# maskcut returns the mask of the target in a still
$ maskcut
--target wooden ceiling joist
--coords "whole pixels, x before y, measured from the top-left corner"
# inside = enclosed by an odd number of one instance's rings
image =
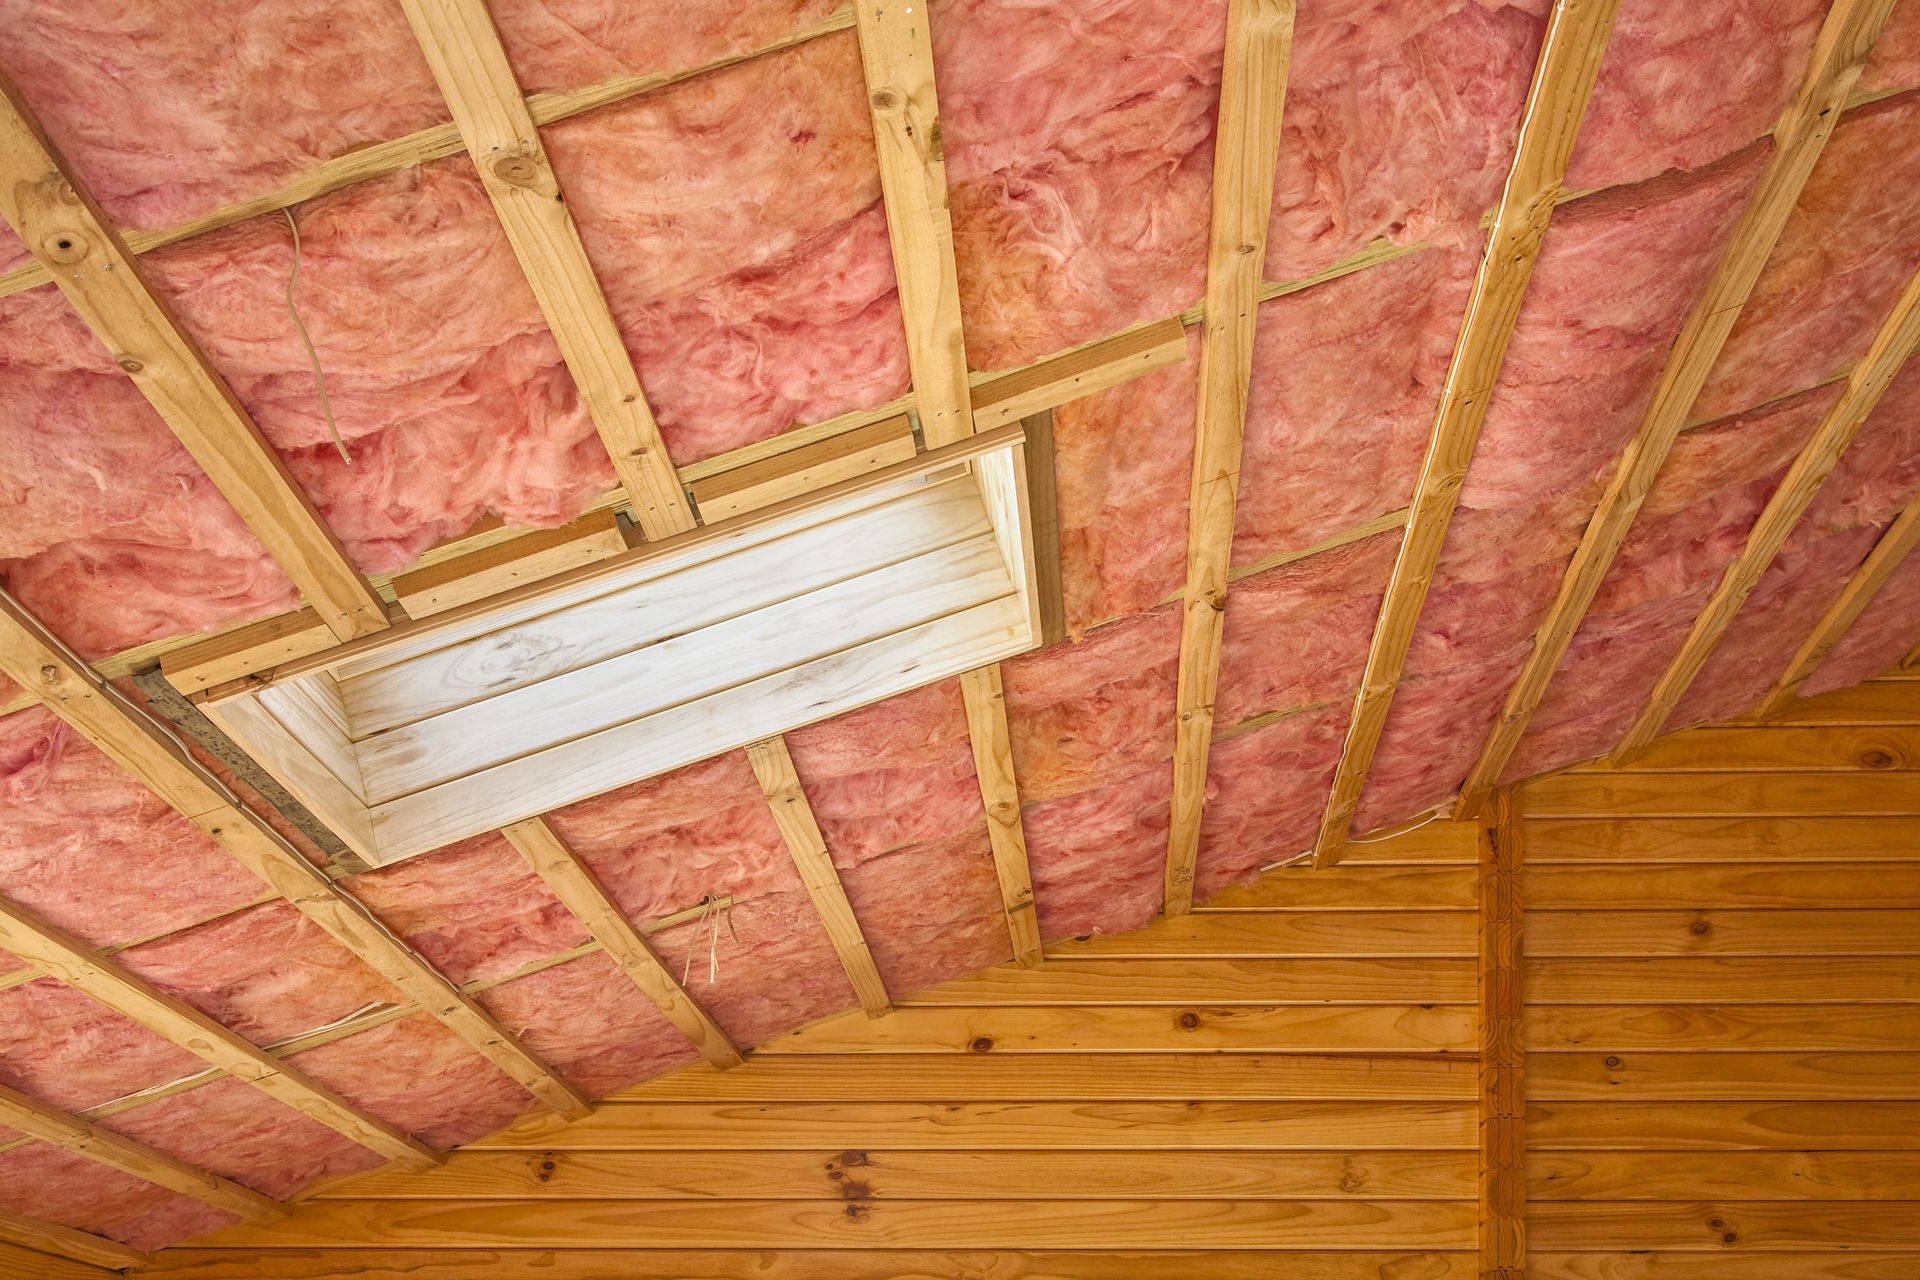
[[[1823,484],[1899,369],[1920,342],[1920,272],[1915,273],[1877,332],[1866,354],[1853,365],[1842,393],[1786,473],[1750,531],[1740,553],[1727,568],[1653,692],[1611,758],[1616,767],[1632,760],[1658,735]]]
[[[42,700],[48,707],[348,949],[552,1109],[567,1115],[586,1115],[586,1101],[475,1002],[387,930],[362,904],[340,889],[194,759],[176,739],[97,676],[6,593],[0,591],[0,669]]]
[[[867,1017],[877,1018],[892,1012],[892,1003],[803,790],[784,738],[778,736],[746,747],[747,756],[803,882]]]
[[[43,1220],[0,1211],[0,1241],[42,1254],[121,1272],[149,1261],[149,1255],[104,1237]]]
[[[961,676],[961,686],[978,782],[986,812],[989,835],[1015,961],[1024,968],[1042,961],[1041,940],[1038,924],[999,664],[992,664]]]
[[[725,1032],[680,984],[590,870],[543,818],[534,818],[502,828],[502,834],[568,910],[574,914],[639,989],[713,1066],[724,1068],[740,1065],[744,1058]]]
[[[227,1211],[253,1222],[269,1223],[285,1217],[288,1209],[278,1202],[209,1171],[43,1103],[5,1085],[0,1085],[0,1124],[108,1167]]]
[[[1213,170],[1212,203],[1189,511],[1189,531],[1177,692],[1173,792],[1163,902],[1167,915],[1180,915],[1191,908],[1222,639],[1245,417],[1268,226],[1276,180],[1281,124],[1291,53],[1294,10],[1293,0],[1230,0]]]
[[[1837,0],[1828,13],[1799,89],[1773,131],[1775,150],[1729,237],[1727,247],[1671,350],[1648,408],[1599,502],[1481,754],[1462,789],[1461,811],[1477,811],[1506,768],[1687,419],[1843,110],[1892,7],[1892,0]]]
[[[1488,406],[1562,186],[1567,166],[1613,26],[1618,0],[1555,0],[1523,111],[1513,161],[1490,229],[1442,390],[1436,419],[1378,621],[1315,848],[1315,865],[1326,867],[1338,859],[1348,837],[1424,605]]]
[[[273,1098],[391,1160],[413,1167],[427,1167],[439,1161],[437,1153],[389,1124],[358,1109],[334,1091],[271,1056],[230,1029],[91,950],[85,944],[15,904],[0,901],[0,948],[47,970],[53,976],[184,1049],[226,1074],[250,1083]]]
[[[0,212],[47,270],[84,321],[338,640],[346,640],[385,628],[385,608],[239,401],[146,278],[114,228],[53,147],[11,82],[0,74]]]
[[[403,8],[516,255],[613,462],[642,532],[652,541],[695,527],[692,511],[588,256],[484,0],[402,0]]]

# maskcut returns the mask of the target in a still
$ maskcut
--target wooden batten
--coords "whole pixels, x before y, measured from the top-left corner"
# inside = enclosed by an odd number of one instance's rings
[[[1110,338],[1042,359],[1026,367],[995,375],[973,387],[973,418],[976,430],[989,430],[1185,361],[1187,354],[1187,336],[1179,317],[1171,317],[1130,329]]]
[[[1357,811],[1477,441],[1545,237],[1613,25],[1618,0],[1556,0],[1521,119],[1514,157],[1491,227],[1441,394],[1438,412],[1376,628],[1315,847],[1316,866],[1338,861]]]
[[[765,795],[802,880],[867,1017],[876,1018],[892,1012],[892,1003],[800,782],[784,738],[777,737],[747,746],[747,758]]]
[[[42,1220],[0,1211],[0,1245],[13,1245],[30,1252],[35,1271],[20,1271],[21,1277],[66,1276],[67,1272],[56,1270],[55,1258],[107,1269],[116,1274],[149,1262],[149,1255],[101,1236]],[[36,1260],[51,1254],[47,1271],[41,1271]],[[12,1261],[0,1254],[0,1262]]]
[[[411,618],[426,617],[626,551],[628,544],[617,519],[610,510],[593,511],[561,527],[530,532],[505,542],[396,576],[392,584],[398,602]]]
[[[534,818],[502,828],[501,834],[526,860],[532,869],[641,991],[714,1066],[725,1068],[739,1065],[744,1059],[725,1032],[688,994],[587,867],[543,818]]]
[[[598,281],[484,0],[401,0],[405,12],[514,251],[613,462],[642,532],[651,540],[694,528],[693,515],[631,360]]]
[[[844,432],[703,477],[689,485],[703,523],[722,520],[800,496],[840,480],[862,475],[914,457],[917,451],[911,421],[904,414],[861,425]]]
[[[1852,367],[1843,392],[1788,470],[1751,529],[1739,555],[1730,564],[1692,626],[1680,650],[1662,674],[1651,695],[1611,758],[1617,765],[1629,762],[1658,735],[1800,518],[1920,339],[1920,271],[1909,281],[1863,357]]]
[[[1052,413],[1049,409],[1021,420],[1026,434],[1025,455],[1034,555],[1040,646],[1062,643],[1068,636],[1064,597],[1064,586]]]
[[[147,281],[135,259],[82,184],[55,151],[12,83],[0,74],[0,212],[51,275],[73,307],[336,637],[343,640],[380,630],[388,624],[383,605],[233,393]]]
[[[286,1206],[230,1180],[93,1123],[44,1104],[10,1087],[0,1085],[0,1125],[75,1153],[104,1166],[227,1211],[251,1222],[271,1223],[287,1215]]]
[[[1829,10],[1799,90],[1773,131],[1775,150],[1730,235],[1718,264],[1676,339],[1642,422],[1623,452],[1510,691],[1501,714],[1462,790],[1461,811],[1474,812],[1497,783],[1518,745],[1687,419],[1845,106],[1891,9],[1892,0],[1837,0]]]
[[[478,1005],[389,932],[359,901],[344,893],[277,832],[242,803],[145,712],[128,703],[5,593],[0,591],[0,670],[35,693],[49,708],[348,949],[552,1109],[568,1115],[586,1114],[587,1102]]]
[[[1175,916],[1191,909],[1222,639],[1243,433],[1268,226],[1277,171],[1281,124],[1291,54],[1294,12],[1293,0],[1230,0],[1213,170],[1213,190],[1190,499],[1190,516],[1177,692],[1173,791],[1164,890],[1165,912]]]
[[[1026,968],[1042,960],[1041,941],[1031,879],[1000,668],[995,664],[962,675],[961,685],[977,779],[987,817],[988,831],[1015,961]]]

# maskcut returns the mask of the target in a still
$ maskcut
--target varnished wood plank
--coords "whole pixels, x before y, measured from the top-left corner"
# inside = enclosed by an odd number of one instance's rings
[[[1174,775],[1164,892],[1165,914],[1176,916],[1191,910],[1221,651],[1247,398],[1293,35],[1294,0],[1230,0],[1217,120],[1193,460],[1191,472],[1182,629],[1176,691]]]
[[[966,437],[974,428],[934,73],[929,8],[925,0],[862,0],[853,9],[879,166],[882,191],[916,405],[923,437],[930,448]]]
[[[1891,8],[1893,0],[1836,0],[1829,10],[1797,92],[1773,130],[1774,151],[1729,236],[1722,254],[1671,349],[1641,423],[1622,453],[1506,699],[1501,714],[1462,790],[1463,808],[1477,808],[1503,773],[1688,417],[1788,219],[1854,87]]]
[[[1716,1004],[1878,1002],[1920,1001],[1920,957],[1739,957],[1533,958],[1527,968],[1527,999],[1542,1003],[1652,1004],[1695,1002]]]
[[[1618,0],[1555,0],[1522,115],[1514,155],[1465,310],[1403,536],[1381,609],[1315,848],[1315,863],[1329,866],[1339,858],[1361,798],[1491,398],[1556,203],[1614,20]]]
[[[1916,272],[1847,378],[1844,390],[1789,468],[1753,525],[1738,556],[1727,568],[1692,625],[1681,648],[1663,672],[1647,702],[1612,755],[1615,762],[1629,762],[1661,732],[1696,675],[1701,670],[1795,526],[1903,363],[1920,341],[1920,272]]]
[[[1901,816],[1920,814],[1920,772],[1811,773],[1807,774],[1736,773],[1705,775],[1673,775],[1612,772],[1562,774],[1538,779],[1525,786],[1527,809],[1529,816],[1814,816],[1836,814]]]
[[[1920,681],[1875,681],[1797,701],[1769,717],[1769,725],[1799,725],[1920,724]]]
[[[1744,910],[1535,912],[1528,917],[1527,947],[1530,956],[1734,955],[1920,955],[1920,910]]]
[[[1526,876],[1530,904],[1539,909],[1797,908],[1802,909],[1873,908],[1920,908],[1920,863],[1834,863],[1803,868],[1779,863],[1597,866],[1534,868]]]
[[[1015,962],[1025,969],[1041,962],[1043,955],[1024,832],[1000,667],[998,663],[963,674],[960,682],[978,786],[986,816],[990,843]]]
[[[1467,1154],[1414,1151],[1175,1152],[1024,1150],[1015,1155],[963,1150],[850,1150],[839,1144],[809,1151],[721,1150],[647,1153],[644,1178],[635,1178],[636,1160],[622,1152],[458,1152],[429,1176],[375,1174],[315,1199],[662,1200],[716,1199],[937,1200],[1000,1199],[1008,1195],[1010,1168],[1051,1199],[1459,1199],[1472,1189],[1473,1169]]]
[[[1288,956],[1472,957],[1477,953],[1474,915],[1466,911],[1299,911],[1198,912],[1192,921],[1179,916],[1136,931],[1056,942],[1048,946],[1049,957],[1120,958],[1170,957],[1217,958]]]
[[[1536,1251],[1529,1280],[1908,1280],[1920,1271],[1920,1252],[1897,1254],[1864,1254],[1841,1252],[1741,1253],[1722,1256],[1698,1253],[1652,1252],[1625,1253],[1609,1252],[1574,1253]]]
[[[31,1249],[0,1239],[0,1280],[110,1280],[120,1272]]]
[[[1250,885],[1227,889],[1211,898],[1199,913],[1257,910],[1356,911],[1471,909],[1474,905],[1475,873],[1471,867],[1423,866],[1370,868],[1357,872],[1341,869],[1320,871],[1302,864],[1270,870]]]
[[[102,1236],[76,1230],[57,1223],[0,1211],[0,1243],[16,1246],[22,1251],[52,1256],[54,1266],[59,1265],[58,1260],[89,1264],[118,1272],[145,1262],[149,1256]],[[28,1272],[37,1280],[42,1280],[39,1272]]]
[[[346,894],[185,751],[181,743],[94,673],[4,592],[0,592],[0,670],[39,695],[48,707],[340,943],[542,1101],[564,1114],[584,1114],[586,1102],[475,1002],[390,933],[360,902]]]
[[[543,818],[535,818],[503,828],[501,833],[563,904],[567,907],[648,1000],[653,1003],[709,1063],[725,1068],[739,1065],[744,1060],[726,1033],[681,985],[595,877]]]
[[[436,1153],[388,1123],[360,1110],[334,1091],[273,1057],[226,1027],[142,979],[16,904],[0,901],[0,946],[206,1062],[209,1066],[254,1085],[274,1099],[387,1158],[418,1168],[436,1161]]]
[[[424,617],[626,551],[626,541],[612,511],[594,511],[558,528],[534,531],[514,539],[396,576],[392,584],[396,597],[411,618]]]
[[[80,181],[57,154],[11,82],[0,75],[0,211],[111,355],[336,637],[348,640],[386,627],[385,607],[225,382],[146,279],[133,256]]]
[[[1614,862],[1655,863],[1753,862],[1768,859],[1797,862],[1904,861],[1920,859],[1920,817],[1823,816],[1744,818],[1529,819],[1531,864]]]
[[[1529,1161],[1528,1188],[1534,1199],[1548,1201],[1683,1201],[1702,1197],[1738,1200],[1920,1200],[1920,1154],[1864,1152],[1600,1152],[1541,1154]]]
[[[0,1085],[0,1125],[81,1155],[105,1167],[141,1179],[256,1222],[273,1222],[286,1216],[284,1205],[205,1169],[46,1104],[4,1085]]]
[[[945,983],[902,1000],[901,1006],[946,1007],[1009,1005],[1111,1005],[1351,1002],[1472,1002],[1477,996],[1473,961],[1462,959],[1408,958],[1269,959],[1126,959],[1056,958],[1043,974],[996,968]]]
[[[1796,1204],[1731,1200],[1680,1204],[1544,1202],[1534,1207],[1531,1224],[1543,1247],[1567,1250],[1612,1248],[1711,1251],[1734,1250],[1773,1251],[1800,1250],[1907,1251],[1920,1236],[1920,1206],[1909,1204],[1873,1204],[1845,1201]]]
[[[1809,1053],[1754,1051],[1701,1052],[1693,1050],[1612,1052],[1600,1046],[1588,1051],[1532,1053],[1530,1095],[1540,1101],[1628,1098],[1645,1101],[1803,1099],[1846,1100],[1920,1100],[1920,1055],[1902,1051]]]
[[[1477,886],[1479,931],[1478,1241],[1482,1276],[1518,1275],[1524,1269],[1528,1245],[1526,1172],[1525,1081],[1526,1039],[1523,1032],[1523,933],[1525,902],[1523,835],[1509,791],[1493,794],[1482,840]]]
[[[800,782],[784,739],[778,737],[748,746],[746,754],[801,877],[867,1017],[877,1018],[891,1011],[891,999],[873,961],[863,933],[847,897]]]
[[[638,525],[650,540],[693,528],[693,516],[631,360],[598,281],[484,0],[402,0],[402,6],[466,147],[630,500]]]
[[[1610,1052],[1635,1049],[1706,1051],[1734,1050],[1877,1051],[1920,1042],[1920,1004],[1772,1004],[1718,1005],[1689,1003],[1673,1005],[1529,1005],[1525,1021],[1529,1045],[1539,1049],[1595,1048]]]
[[[1599,1149],[1688,1150],[1701,1151],[1792,1150],[1920,1151],[1920,1102],[1642,1102],[1612,1101],[1537,1103],[1529,1107],[1528,1138],[1530,1152]]]
[[[917,453],[910,420],[903,415],[877,421],[794,449],[750,461],[693,482],[689,485],[702,520],[709,523],[782,501],[830,483],[912,458]]]
[[[1892,771],[1920,769],[1920,725],[1836,728],[1703,727],[1652,742],[1633,762],[1632,772],[1731,773],[1745,772]],[[1601,765],[1571,770],[1575,774],[1607,772]]]
[[[1187,356],[1187,336],[1179,317],[1168,318],[1132,328],[1110,338],[1047,357],[1023,368],[999,374],[973,388],[972,405],[975,430],[984,430],[1021,419],[1184,361]]]

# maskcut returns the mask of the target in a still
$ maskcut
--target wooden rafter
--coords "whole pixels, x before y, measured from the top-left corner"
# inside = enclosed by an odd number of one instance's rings
[[[0,901],[0,948],[41,967],[55,977],[202,1059],[214,1068],[253,1085],[279,1101],[389,1159],[415,1168],[437,1163],[438,1154],[386,1122],[361,1111],[332,1090],[268,1054],[228,1028],[93,951],[83,943],[15,904]]]
[[[714,1066],[725,1068],[739,1065],[744,1059],[725,1032],[680,984],[589,869],[543,818],[536,817],[502,828],[502,834],[568,910],[574,914],[639,989]]]
[[[1478,959],[1480,1052],[1479,1095],[1480,1276],[1485,1280],[1522,1280],[1526,1258],[1526,1109],[1524,1083],[1523,922],[1520,828],[1513,795],[1500,791],[1491,801],[1488,825],[1482,834],[1478,873],[1479,929]]]
[[[285,1205],[202,1168],[43,1103],[5,1085],[0,1085],[0,1124],[75,1153],[97,1163],[256,1222],[271,1223],[287,1216]]]
[[[115,229],[52,146],[10,81],[0,74],[0,212],[53,277],[73,307],[336,637],[345,641],[386,627],[384,606],[232,392],[147,280]]]
[[[784,738],[776,737],[746,747],[747,758],[771,807],[776,822],[834,948],[868,1018],[879,1017],[892,1011],[892,1004],[800,782]]]
[[[641,530],[651,540],[694,528],[693,516],[631,360],[598,281],[484,0],[401,0],[405,12],[504,229],[626,491]]]
[[[342,891],[187,753],[176,739],[97,676],[6,593],[0,591],[0,669],[42,700],[48,707],[347,948],[552,1109],[568,1115],[583,1115],[589,1109],[585,1101],[478,1005],[389,932],[362,904]]]
[[[1477,810],[1506,768],[1658,475],[1782,231],[1848,99],[1891,8],[1892,0],[1836,0],[1827,16],[1799,90],[1774,129],[1775,151],[1732,232],[1718,264],[1675,342],[1647,410],[1599,502],[1494,727],[1463,788],[1461,809]]]
[[[1555,0],[1524,108],[1514,156],[1477,272],[1441,394],[1436,419],[1370,649],[1315,848],[1315,865],[1325,866],[1337,860],[1349,834],[1439,559],[1450,523],[1552,214],[1612,28],[1618,0]]]
[[[1043,954],[1030,873],[1001,675],[998,663],[962,675],[961,683],[976,773],[988,821],[989,836],[1015,960],[1024,967],[1039,963]]]
[[[1189,528],[1177,693],[1173,792],[1164,889],[1165,913],[1178,916],[1191,908],[1222,639],[1244,426],[1268,227],[1277,171],[1281,124],[1291,53],[1294,12],[1293,0],[1230,0],[1214,160],[1211,217],[1189,511]]]
[[[1826,479],[1920,339],[1920,272],[1915,273],[1877,332],[1866,354],[1855,363],[1842,393],[1790,467],[1750,531],[1741,551],[1725,572],[1693,624],[1681,648],[1660,677],[1648,701],[1611,757],[1615,766],[1628,762],[1657,736]]]
[[[117,1272],[149,1262],[148,1255],[104,1237],[42,1220],[0,1211],[0,1241],[33,1251],[109,1269]]]

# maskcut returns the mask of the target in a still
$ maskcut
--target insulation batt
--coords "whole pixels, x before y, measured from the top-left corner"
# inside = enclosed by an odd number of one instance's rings
[[[943,981],[976,972],[1011,959],[1011,943],[984,817],[958,835],[871,859],[843,873],[843,884],[884,984],[896,998]]]
[[[1920,87],[1920,5],[1911,0],[1897,0],[1859,82],[1861,90],[1882,91]]]
[[[759,48],[776,39],[807,28],[830,16],[838,6],[831,0],[670,0],[642,5],[609,4],[602,0],[490,0],[489,9],[521,86],[529,91],[578,89],[623,75],[681,71]]]
[[[0,991],[0,1082],[65,1111],[83,1110],[200,1070],[202,1061],[149,1030],[50,977]]]
[[[698,1059],[698,1053],[607,954],[586,955],[483,992],[476,998],[533,1053],[586,1095],[594,1098]]]
[[[1920,127],[1920,93],[1908,93],[1847,112],[1836,126],[1695,407],[1696,418],[1716,418],[1817,383],[1863,353],[1908,279],[1920,265],[1920,204],[1910,197],[1920,182],[1920,150],[1908,145]]]
[[[77,1154],[38,1142],[0,1154],[0,1210],[47,1220],[113,1238],[138,1249],[153,1249],[235,1223],[236,1216],[104,1166]]]
[[[1920,640],[1920,631],[1914,620],[1920,617],[1920,556],[1909,555],[1801,689],[1803,696],[1809,697],[1847,687],[1895,668]]]
[[[654,935],[651,943],[676,976],[687,974],[686,989],[739,1046],[755,1045],[805,1024],[850,1009],[858,1002],[809,896],[797,888],[737,902],[725,915],[678,925]],[[717,957],[718,979],[713,980],[708,957]]]
[[[1164,762],[1099,787],[1063,798],[1024,805],[1022,818],[1041,936],[1047,940],[1122,931],[1143,926],[1159,915],[1163,902],[1172,777],[1171,765]]]
[[[1307,709],[1270,724],[1214,742],[1209,754],[1207,787],[1196,872],[1195,894],[1203,899],[1228,886],[1252,881],[1261,866],[1312,848],[1340,754],[1352,706],[1345,698],[1333,704]]]

